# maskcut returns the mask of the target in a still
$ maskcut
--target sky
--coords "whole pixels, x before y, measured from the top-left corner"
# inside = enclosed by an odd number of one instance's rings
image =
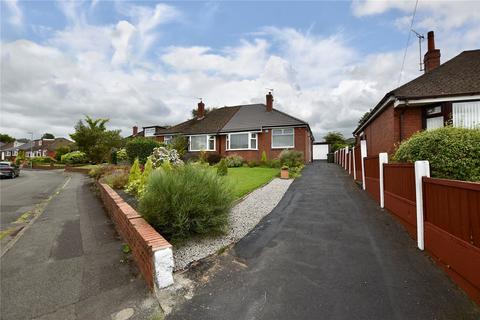
[[[109,128],[120,129],[123,136],[131,135],[132,126],[172,125],[188,119],[200,96],[208,107],[216,107],[265,102],[266,88],[274,88],[274,107],[309,122],[317,142],[329,131],[339,131],[349,138],[363,113],[374,107],[387,92],[420,75],[418,40],[410,30],[415,1],[244,1],[174,1],[168,2],[146,1],[23,1],[1,0],[1,110],[0,131],[18,138],[29,137],[32,131],[37,138],[47,131],[57,136],[68,137],[77,121],[87,115],[96,118],[110,118]],[[422,35],[434,29],[436,45],[441,51],[441,61],[445,62],[463,51],[480,48],[480,1],[433,1],[419,0],[413,26]],[[402,63],[407,42],[408,47],[403,70]],[[422,57],[427,45],[422,42]]]

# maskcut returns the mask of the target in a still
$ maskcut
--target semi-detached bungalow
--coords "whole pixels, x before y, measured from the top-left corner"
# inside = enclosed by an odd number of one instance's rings
[[[235,154],[242,156],[246,160],[260,160],[264,150],[268,159],[275,159],[283,149],[291,149],[303,152],[305,162],[312,162],[312,143],[314,138],[308,123],[278,110],[273,108],[273,95],[269,92],[266,96],[266,104],[252,104],[218,108],[206,113],[204,102],[198,103],[197,116],[194,118],[168,128],[157,126],[145,127],[139,133],[137,127],[133,127],[133,136],[139,136],[152,137],[161,142],[169,143],[174,136],[181,135],[188,137],[189,141],[188,152],[196,153],[201,151],[214,152],[224,156]]]
[[[386,94],[370,113],[369,117],[361,124],[357,128],[353,133],[359,144],[359,140],[366,140],[368,155],[375,155],[383,152],[394,153],[395,145],[419,131],[433,129],[450,124],[457,127],[476,128],[480,127],[480,50],[465,51],[440,66],[440,50],[435,48],[434,34],[431,30],[428,34],[428,50],[424,56],[424,74]]]

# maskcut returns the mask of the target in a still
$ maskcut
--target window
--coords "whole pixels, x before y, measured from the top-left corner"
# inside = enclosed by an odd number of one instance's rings
[[[272,129],[272,148],[293,148],[294,146],[294,129],[292,128],[283,128],[281,129]]]
[[[173,137],[171,135],[167,135],[165,136],[164,137],[164,143],[167,145],[170,143]]]
[[[441,106],[436,106],[434,107],[430,107],[426,109],[426,114],[428,115],[432,115],[436,114],[441,113]]]
[[[227,150],[245,150],[252,149],[256,150],[257,148],[257,133],[245,132],[241,132],[243,133],[231,133],[227,135],[227,141],[226,139],[227,146]]]
[[[154,136],[156,132],[156,128],[155,127],[152,127],[148,128],[144,128],[144,137],[149,137]]]
[[[480,128],[480,101],[473,101],[475,102],[453,103],[453,124],[455,127],[474,128]]]
[[[428,118],[426,120],[426,129],[428,130],[440,128],[444,126],[443,116],[438,116],[440,117],[436,117]]]
[[[429,107],[425,108],[425,114],[424,112],[425,120],[425,126],[426,130],[430,130],[439,128],[444,126],[444,117],[442,111],[442,106],[438,105],[437,106]]]
[[[189,139],[190,140],[189,147],[189,151],[203,151],[201,150],[210,151],[214,151],[215,149],[215,136],[213,135],[197,135],[195,136],[190,136]]]

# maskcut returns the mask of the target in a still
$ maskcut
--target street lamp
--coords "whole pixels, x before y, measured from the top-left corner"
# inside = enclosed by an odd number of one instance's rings
[[[30,152],[30,159],[31,169],[33,169],[33,159],[32,161],[33,155],[32,157],[33,151],[33,131],[27,133],[31,134],[31,138],[30,145],[31,143]]]

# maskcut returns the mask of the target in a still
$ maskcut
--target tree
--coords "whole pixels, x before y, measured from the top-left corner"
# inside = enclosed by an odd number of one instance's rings
[[[212,107],[208,108],[205,108],[205,115],[218,108]],[[198,109],[192,109],[191,112],[192,115],[195,119],[197,116]]]
[[[42,139],[55,139],[55,136],[53,134],[49,133],[44,133],[42,137]]]
[[[359,120],[358,123],[358,125],[362,125],[368,118],[369,117],[372,110],[371,108],[369,111],[365,112]]]
[[[7,134],[1,134],[0,132],[0,142],[6,143],[10,143],[15,141],[15,138],[12,137]]]
[[[333,152],[343,147],[347,146],[346,140],[345,139],[343,135],[339,132],[328,132],[324,137],[325,142],[326,142],[331,145],[331,151]]]
[[[112,148],[116,148],[120,147],[122,143],[122,139],[120,135],[120,130],[107,130],[106,124],[110,119],[93,119],[86,115],[85,121],[79,120],[75,127],[75,133],[69,135],[75,141],[77,146],[80,151],[84,152],[89,160],[94,163],[100,163],[108,159]]]

